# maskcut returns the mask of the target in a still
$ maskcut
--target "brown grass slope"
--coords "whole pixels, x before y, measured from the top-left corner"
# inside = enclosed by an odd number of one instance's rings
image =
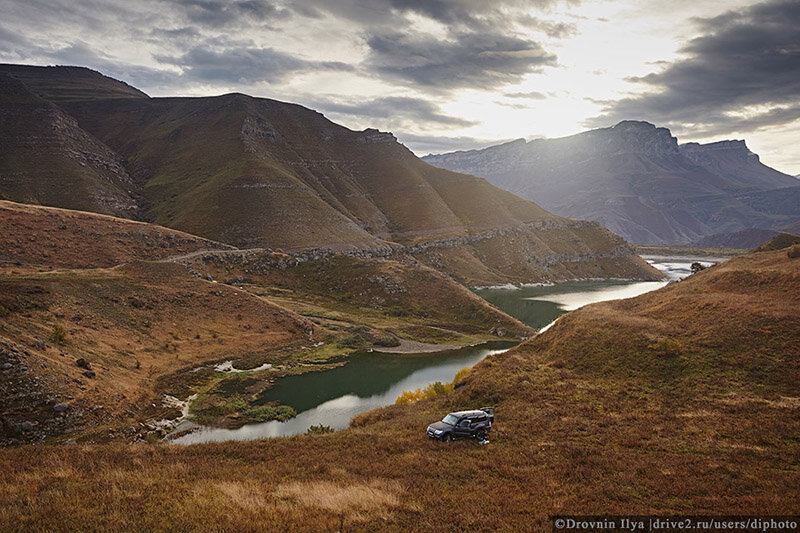
[[[427,264],[445,270],[466,282],[497,283],[512,281],[540,281],[555,278],[619,276],[650,277],[658,275],[635,256],[625,242],[594,224],[563,219],[480,179],[427,166],[390,135],[372,130],[356,132],[330,122],[318,113],[297,105],[233,94],[210,98],[147,98],[142,95],[125,96],[130,88],[98,75],[91,77],[82,70],[53,71],[19,66],[6,75],[36,98],[51,98],[60,113],[75,119],[81,132],[87,132],[97,146],[84,145],[47,165],[48,172],[55,173],[81,165],[79,154],[103,154],[124,164],[126,190],[92,197],[92,202],[118,202],[118,212],[240,247],[364,249],[375,250],[394,242],[414,247],[413,253]],[[9,146],[2,155],[9,160],[7,171],[28,187],[24,192],[8,187],[7,199],[64,206],[57,196],[38,195],[40,175],[17,159],[22,152],[16,144],[18,123],[8,129]],[[64,191],[82,195],[82,188],[68,185],[79,178],[65,172]],[[73,89],[84,82],[88,85],[84,95]]]
[[[75,100],[117,98],[148,98],[145,93],[118,80],[105,76],[98,72],[84,67],[54,66],[42,67],[12,64],[0,64],[0,73],[10,76],[21,81],[33,92],[43,98],[55,102],[63,102]]]
[[[52,268],[96,268],[109,267],[137,260],[156,260],[203,250],[225,250],[233,247],[185,233],[150,224],[81,211],[29,205],[0,200],[0,220],[3,230],[0,234],[0,262],[6,262],[5,268],[13,268],[17,265],[31,265]]]
[[[162,392],[177,393],[159,388],[159,380],[181,369],[197,367],[210,361],[261,354],[262,362],[280,362],[288,351],[310,343],[314,325],[297,315],[246,292],[193,277],[182,266],[165,263],[138,262],[110,269],[65,270],[0,276],[0,335],[3,363],[9,364],[0,377],[2,388],[2,440],[4,444],[34,440],[110,423],[113,428],[125,427],[159,413]],[[66,416],[54,411],[54,404],[68,403]],[[79,358],[89,362],[92,377],[76,363]],[[38,426],[26,429],[23,422],[35,422]]]
[[[558,513],[677,514],[799,514],[800,426],[798,390],[800,335],[800,259],[793,260],[782,250],[741,256],[661,290],[635,299],[592,305],[565,316],[546,333],[505,354],[493,356],[476,366],[454,393],[412,405],[386,408],[362,415],[350,430],[322,436],[182,447],[125,447],[121,446],[29,447],[1,451],[0,525],[9,530],[47,529],[188,530],[248,531],[263,530],[323,531],[328,530],[414,530],[550,530],[549,515]],[[448,446],[426,440],[424,426],[450,409],[492,404],[497,405],[497,424],[488,447],[465,441]]]
[[[338,256],[299,262],[282,253],[250,250],[243,253],[216,252],[193,255],[179,261],[198,273],[267,297],[271,300],[304,315],[324,320],[333,325],[366,324],[386,335],[416,341],[455,345],[473,344],[490,336],[524,338],[533,334],[533,330],[507,315],[442,273],[401,256],[397,260]]]

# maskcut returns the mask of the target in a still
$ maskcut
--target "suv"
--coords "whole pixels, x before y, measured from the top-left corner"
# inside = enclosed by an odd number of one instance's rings
[[[441,440],[447,442],[455,439],[466,438],[477,438],[481,441],[487,437],[494,419],[494,408],[489,407],[478,410],[460,411],[448,413],[441,421],[430,424],[427,428],[427,434],[429,438]]]

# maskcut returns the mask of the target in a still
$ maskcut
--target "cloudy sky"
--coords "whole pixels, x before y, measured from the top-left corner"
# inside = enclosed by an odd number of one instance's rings
[[[563,136],[629,119],[646,120],[672,129],[682,142],[743,138],[764,162],[790,174],[800,174],[800,5],[797,0],[772,0],[760,3],[738,0],[383,0],[0,0],[0,62],[84,65],[128,82],[153,96],[201,96],[235,91],[304,104],[351,128],[377,127],[391,132],[418,154],[480,147],[509,139]]]

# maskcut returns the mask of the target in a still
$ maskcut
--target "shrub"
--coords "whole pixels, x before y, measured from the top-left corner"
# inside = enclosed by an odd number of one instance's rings
[[[284,422],[294,417],[297,413],[292,407],[284,405],[277,406],[261,406],[245,409],[243,414],[249,418],[257,422],[263,422],[273,420],[277,420]]]
[[[800,244],[795,244],[797,245],[794,245],[788,250],[787,255],[790,259],[799,258],[800,256]]]
[[[400,340],[392,336],[386,337],[379,337],[372,343],[376,346],[385,347],[393,347],[400,346],[401,343]]]
[[[657,355],[664,357],[674,357],[682,354],[685,350],[684,346],[679,342],[675,340],[667,338],[662,338],[648,345],[648,349],[655,351]]]
[[[67,333],[66,329],[60,325],[54,325],[51,334],[51,340],[54,344],[61,345],[66,341]]]
[[[444,384],[438,380],[437,382],[430,384],[423,389],[418,388],[414,391],[405,391],[396,399],[395,404],[397,405],[413,403],[417,401],[451,393],[454,389],[454,382]]]
[[[320,424],[318,425],[313,425],[308,428],[307,434],[323,434],[332,433],[335,431],[329,426]]]
[[[458,371],[455,376],[453,380],[454,385],[459,383],[463,381],[468,373],[472,370],[472,367],[467,367]]]
[[[357,348],[363,345],[363,339],[358,335],[349,335],[342,338],[337,341],[337,346],[344,348]]]

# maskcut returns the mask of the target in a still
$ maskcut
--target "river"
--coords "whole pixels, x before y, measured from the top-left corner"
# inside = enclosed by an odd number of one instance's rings
[[[305,433],[311,425],[325,425],[335,429],[346,428],[354,416],[372,409],[392,404],[403,391],[421,388],[437,381],[450,382],[460,369],[473,365],[488,355],[505,351],[515,343],[486,343],[481,345],[432,354],[410,355],[387,354],[375,352],[359,352],[352,354],[346,365],[330,370],[282,378],[259,398],[258,403],[277,401],[293,407],[299,415],[285,422],[273,421],[246,425],[237,429],[227,429],[202,427],[171,441],[180,444],[234,440],[247,440],[269,437],[288,436]],[[477,289],[476,293],[512,316],[537,329],[543,329],[564,313],[590,303],[636,296],[662,287],[670,281],[678,280],[690,274],[690,264],[696,260],[708,267],[716,258],[680,258],[644,257],[654,266],[666,274],[668,280],[655,282],[642,282],[615,280],[574,281],[543,286],[537,285],[518,287]]]

